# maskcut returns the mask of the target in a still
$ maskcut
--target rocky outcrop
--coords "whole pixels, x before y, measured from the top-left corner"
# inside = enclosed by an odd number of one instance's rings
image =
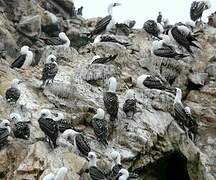
[[[114,43],[109,42],[91,43],[82,35],[90,30],[96,20],[85,20],[80,17],[68,19],[62,22],[70,38],[74,40],[71,47],[65,49],[43,45],[38,39],[41,34],[40,24],[43,17],[42,12],[47,9],[56,14],[56,10],[61,14],[64,8],[63,18],[71,17],[68,11],[74,6],[72,1],[65,1],[61,4],[57,1],[52,0],[46,1],[31,1],[27,3],[23,1],[0,1],[5,10],[0,19],[0,29],[1,37],[5,39],[0,45],[1,51],[5,51],[5,57],[0,59],[0,120],[8,119],[10,112],[19,112],[25,121],[30,121],[31,137],[26,141],[15,138],[11,132],[8,146],[0,150],[0,179],[41,179],[50,172],[55,173],[59,167],[65,166],[69,169],[65,179],[71,180],[84,179],[90,179],[85,170],[87,166],[86,158],[81,157],[72,149],[59,146],[52,150],[43,139],[44,135],[40,129],[37,121],[41,108],[49,108],[54,113],[63,112],[68,120],[78,129],[82,131],[88,140],[93,151],[97,153],[99,167],[105,171],[111,167],[109,155],[114,149],[120,152],[124,166],[139,175],[138,179],[158,179],[162,175],[166,179],[173,173],[179,174],[180,179],[203,180],[212,180],[216,178],[215,162],[216,152],[215,153],[216,98],[215,59],[214,61],[216,42],[216,29],[208,28],[199,38],[201,50],[195,50],[195,58],[189,57],[182,60],[175,60],[155,57],[150,50],[152,41],[143,30],[135,30],[127,37],[118,36],[132,45],[127,47]],[[136,78],[143,74],[159,74],[168,81],[171,88],[180,87],[183,91],[185,104],[191,107],[192,113],[199,125],[199,135],[196,143],[192,142],[174,120],[172,111],[174,94],[169,92],[146,88],[140,89],[136,87]],[[107,88],[107,79],[114,75],[118,81],[117,93],[119,100],[118,126],[109,138],[109,145],[106,149],[98,143],[90,124],[96,109],[100,107],[104,108],[103,101],[103,93]],[[16,69],[10,69],[9,65],[13,61],[18,49],[26,41],[35,51],[35,66],[23,72]],[[41,73],[45,60],[50,53],[56,55],[59,71],[55,78],[54,83],[42,90],[40,87],[41,83]],[[10,85],[10,81],[16,77],[25,81],[20,85],[21,97],[16,106],[11,106],[4,101],[4,93]],[[122,109],[125,98],[125,92],[128,88],[132,88],[136,91],[137,105],[137,112],[133,119],[128,119]],[[102,56],[117,55],[116,59],[108,64],[90,64],[90,60],[96,54]],[[8,7],[22,7],[23,11],[17,11],[9,15]],[[35,19],[34,23],[28,19]],[[106,121],[110,118],[106,114]],[[27,7],[32,7],[31,11]]]

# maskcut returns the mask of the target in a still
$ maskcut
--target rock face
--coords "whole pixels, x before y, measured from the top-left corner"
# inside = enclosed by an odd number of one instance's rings
[[[79,37],[83,40],[80,32],[89,32],[88,23],[95,24],[94,22],[74,17],[63,22],[70,37],[79,40],[71,42],[72,46],[66,49],[48,46],[44,46],[37,38],[42,33],[40,29],[40,18],[43,18],[40,12],[48,9],[53,13],[57,12],[65,18],[72,16],[68,11],[74,8],[73,1],[62,1],[53,0],[45,1],[20,1],[0,1],[0,3],[5,10],[0,18],[0,36],[5,39],[0,45],[1,51],[5,51],[7,57],[0,59],[0,120],[8,119],[11,112],[19,112],[25,121],[30,121],[31,136],[29,140],[16,139],[11,132],[8,146],[0,150],[0,179],[16,180],[27,179],[41,179],[49,173],[56,173],[57,169],[63,166],[68,167],[67,180],[90,179],[86,172],[87,162],[85,158],[79,156],[73,149],[59,146],[53,150],[49,147],[48,143],[43,141],[44,135],[37,122],[41,109],[48,108],[54,113],[63,112],[67,120],[71,122],[75,128],[81,130],[87,139],[93,151],[97,153],[99,167],[105,172],[111,167],[110,158],[108,158],[113,150],[119,151],[122,157],[122,164],[131,171],[138,174],[140,180],[165,179],[174,179],[178,178],[182,180],[216,180],[216,153],[215,149],[216,139],[216,84],[215,73],[216,69],[214,60],[216,44],[216,30],[212,28],[207,28],[206,32],[200,36],[199,41],[202,50],[195,50],[195,58],[188,57],[183,60],[175,60],[155,57],[151,52],[151,41],[143,30],[132,30],[132,34],[127,37],[121,37],[133,45],[126,48],[119,44],[109,42],[93,43],[80,47]],[[191,108],[192,114],[199,125],[199,135],[195,145],[173,119],[173,106],[174,94],[164,91],[146,88],[140,89],[136,87],[136,78],[143,74],[159,74],[168,81],[171,88],[180,87],[183,91],[184,103]],[[90,125],[93,116],[98,108],[104,108],[103,101],[103,94],[107,89],[107,79],[112,76],[116,76],[118,83],[117,93],[119,100],[118,126],[108,139],[109,144],[106,149],[99,144]],[[19,48],[24,42],[28,42],[33,48],[37,64],[24,72],[8,67],[14,59]],[[43,90],[40,87],[42,70],[45,60],[50,53],[56,55],[59,70],[52,84]],[[25,81],[19,87],[21,91],[21,96],[16,106],[11,106],[4,101],[4,94],[13,78],[18,78]],[[127,118],[122,109],[125,98],[125,91],[129,88],[133,88],[136,94],[137,104],[137,111],[133,120]],[[101,56],[118,55],[113,62],[106,64],[90,64],[90,60],[96,54]],[[21,11],[15,11],[10,15],[7,10],[10,6],[24,9]],[[105,118],[108,122],[109,118],[107,114]],[[23,33],[27,33],[24,40]]]

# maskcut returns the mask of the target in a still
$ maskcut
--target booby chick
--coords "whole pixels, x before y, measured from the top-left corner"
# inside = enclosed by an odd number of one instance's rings
[[[88,153],[89,165],[89,174],[92,180],[107,180],[107,179],[106,175],[102,172],[102,170],[98,168],[96,163],[97,159],[96,154],[94,152],[90,152]]]
[[[19,84],[22,82],[18,79],[13,79],[11,85],[11,87],[10,88],[6,90],[5,95],[5,99],[6,97],[7,102],[12,103],[16,103],[20,97],[21,93],[21,92],[18,87],[18,83]]]
[[[68,171],[69,170],[65,167],[60,167],[62,168],[59,168],[55,176],[53,173],[51,173],[49,174],[42,178],[44,179],[41,180],[64,180],[66,175]]]
[[[108,132],[107,123],[105,119],[105,113],[103,109],[99,108],[97,110],[97,114],[93,116],[92,122],[91,123],[95,134],[99,142],[103,144],[106,147],[108,144],[107,137],[108,139]]]
[[[107,57],[100,57],[99,55],[95,55],[91,60],[91,64],[104,64],[114,61],[117,56],[118,55],[110,55]]]
[[[24,122],[21,117],[20,114],[16,113],[11,113],[10,116],[10,120],[13,121],[14,121],[14,127],[12,129],[13,133],[16,138],[27,139],[29,139],[30,135],[30,129],[27,123],[28,122]]]
[[[42,109],[41,112],[40,118],[38,120],[39,126],[40,128],[48,139],[48,142],[51,148],[53,148],[57,147],[56,141],[58,137],[59,130],[58,129],[58,125],[51,117],[51,111],[47,109]]]
[[[116,118],[117,120],[118,112],[119,105],[118,96],[116,94],[117,85],[117,81],[116,78],[112,77],[110,77],[109,80],[109,89],[108,91],[104,93],[103,98],[104,105],[107,112],[110,116],[110,121],[112,125],[112,127],[115,123]]]
[[[13,68],[17,68],[28,69],[32,63],[33,59],[33,55],[32,51],[30,51],[28,46],[23,46],[20,51],[20,54],[16,59],[11,65],[10,67]]]
[[[0,124],[0,149],[1,149],[8,144],[8,139],[7,139],[10,134],[11,130],[10,126],[10,122],[7,120],[3,120]]]
[[[115,25],[115,21],[113,15],[113,7],[119,6],[122,4],[118,3],[111,3],[110,5],[109,3],[108,10],[108,16],[105,17],[97,22],[97,23],[94,30],[88,34],[89,38],[91,38],[95,35],[101,34],[101,33],[105,32],[109,32],[114,25]]]
[[[41,86],[42,87],[46,86],[51,82],[53,82],[55,77],[58,72],[58,66],[56,62],[55,63],[56,59],[56,56],[55,56],[51,54],[51,55],[48,56],[42,72],[42,76],[41,80],[43,80],[43,82]]]
[[[137,101],[135,97],[135,93],[134,90],[130,89],[128,91],[127,89],[126,95],[126,99],[123,105],[123,110],[127,117],[131,117],[133,120],[134,115],[136,112],[136,103]]]

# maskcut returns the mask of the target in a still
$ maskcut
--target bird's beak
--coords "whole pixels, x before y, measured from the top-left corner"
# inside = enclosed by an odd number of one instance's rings
[[[114,6],[121,6],[123,4],[119,3],[115,3]]]

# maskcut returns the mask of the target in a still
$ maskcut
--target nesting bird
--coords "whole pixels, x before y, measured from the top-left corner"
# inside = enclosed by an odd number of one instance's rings
[[[11,85],[11,87],[10,88],[6,90],[5,95],[5,99],[6,97],[7,102],[12,103],[16,103],[20,97],[21,93],[18,87],[18,84],[22,82],[18,79],[13,79]]]
[[[39,126],[40,128],[44,133],[48,139],[48,142],[51,148],[53,148],[57,147],[56,142],[56,141],[58,137],[59,130],[58,129],[58,124],[51,118],[51,114],[50,110],[46,109],[42,109],[41,112],[40,118],[38,120]]]
[[[204,11],[211,8],[211,4],[210,1],[206,0],[207,1],[200,0],[196,0],[198,1],[193,1],[190,8],[190,16],[191,20],[196,21],[199,19],[201,19],[202,15]]]
[[[93,31],[88,34],[89,38],[93,37],[95,35],[101,34],[101,33],[110,31],[111,29],[115,24],[115,22],[113,16],[113,7],[119,6],[122,4],[118,3],[111,3],[110,5],[109,3],[108,10],[108,16],[107,16],[102,19],[98,21]]]
[[[23,46],[20,51],[20,54],[16,59],[11,65],[10,67],[13,68],[20,68],[25,69],[29,68],[29,67],[32,63],[33,59],[33,55],[32,51],[30,51],[28,46]]]
[[[64,180],[65,177],[68,171],[69,170],[65,167],[60,167],[62,168],[59,168],[55,176],[53,173],[51,173],[49,174],[42,178],[44,179],[41,180]]]
[[[58,36],[58,37],[41,38],[43,37],[39,38],[43,40],[44,40],[47,45],[49,45],[59,47],[66,48],[70,47],[70,41],[66,34],[64,32],[60,32]]]
[[[110,122],[114,124],[116,119],[117,119],[118,113],[119,104],[118,97],[116,94],[117,85],[117,81],[116,78],[112,77],[110,77],[109,80],[109,89],[108,91],[104,93],[103,98],[105,108],[107,112],[110,116]]]
[[[112,163],[111,168],[111,178],[113,179],[117,179],[119,174],[119,172],[123,167],[121,163],[121,156],[119,152],[117,151],[113,151],[111,154]]]
[[[51,81],[52,83],[58,71],[58,66],[56,62],[55,63],[56,59],[56,56],[52,55],[49,55],[47,58],[47,59],[42,72],[42,76],[41,80],[43,80],[42,87],[45,86],[47,86]]]
[[[92,122],[91,123],[95,134],[98,139],[98,141],[104,145],[105,146],[109,145],[108,144],[107,140],[108,134],[107,121],[106,123],[105,117],[105,113],[103,109],[99,108],[97,110],[97,114],[93,116]]]
[[[21,117],[20,114],[16,113],[12,113],[10,114],[10,118],[13,122],[14,120],[14,127],[12,129],[13,133],[16,138],[27,139],[29,139],[30,135],[30,129],[27,123],[28,122],[24,122]]]
[[[118,40],[115,36],[107,35],[97,35],[99,36],[95,36],[97,37],[95,38],[93,43],[106,42],[111,42],[119,44],[128,47],[126,46],[130,46],[131,45],[127,42],[122,42]]]
[[[157,23],[160,23],[161,25],[162,21],[162,13],[160,11],[157,17]]]
[[[158,23],[157,23],[153,20],[149,20],[145,22],[143,26],[144,30],[151,35],[158,38],[158,39],[162,39],[158,36],[164,31],[162,25]]]
[[[136,113],[136,103],[137,101],[135,97],[135,93],[134,90],[130,89],[128,91],[127,89],[126,95],[126,99],[123,105],[123,110],[127,117],[129,117],[133,118],[135,113]]]
[[[105,174],[98,168],[96,163],[97,159],[96,154],[94,152],[90,152],[88,153],[89,165],[89,174],[92,180],[107,180],[107,178]]]
[[[7,120],[3,120],[0,124],[0,149],[6,145],[7,145],[8,141],[7,139],[10,134],[11,130],[10,126],[10,122]]]
[[[107,57],[100,57],[99,55],[95,55],[91,60],[91,64],[106,64],[106,63],[114,61],[117,56],[118,55],[110,55]]]

